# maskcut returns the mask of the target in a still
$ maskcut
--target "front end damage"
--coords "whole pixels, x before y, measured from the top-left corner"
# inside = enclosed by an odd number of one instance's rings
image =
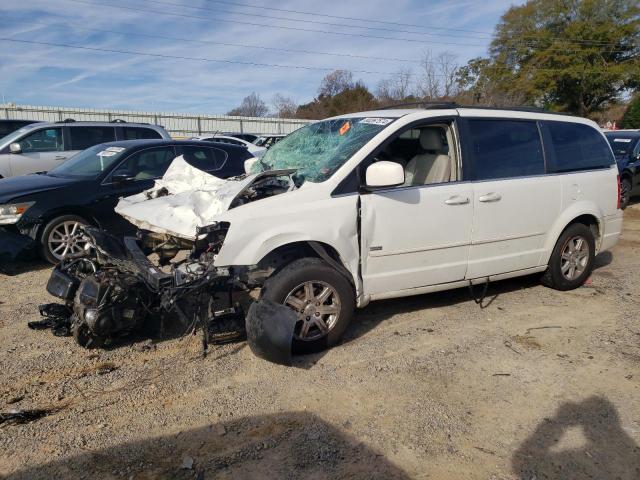
[[[47,286],[48,293],[64,301],[64,305],[41,307],[44,320],[30,324],[32,328],[51,328],[55,334],[71,334],[79,345],[89,348],[104,347],[115,343],[120,338],[135,335],[154,338],[167,338],[201,331],[204,355],[210,343],[222,343],[248,337],[250,347],[257,356],[282,364],[290,364],[295,314],[284,307],[272,309],[276,314],[266,319],[262,307],[249,309],[249,316],[244,313],[252,303],[251,292],[262,284],[265,273],[256,266],[217,267],[214,262],[223,245],[230,225],[222,220],[199,228],[196,208],[189,217],[182,216],[182,223],[171,231],[166,228],[140,229],[135,237],[118,238],[98,229],[86,227],[84,233],[87,245],[84,253],[65,260],[53,270]],[[227,199],[227,209],[290,190],[294,186],[290,171],[279,171],[247,181],[240,178],[242,188]],[[140,206],[134,201],[124,206],[130,222],[137,223],[135,216],[142,208],[160,211],[162,202],[174,202],[178,194],[162,186],[144,193],[149,201]],[[185,233],[190,226],[195,226],[192,236]],[[232,189],[226,184],[227,193]]]

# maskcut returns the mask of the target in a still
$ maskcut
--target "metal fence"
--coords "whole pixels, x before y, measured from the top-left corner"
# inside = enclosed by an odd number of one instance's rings
[[[256,117],[242,117],[219,115],[201,115],[172,113],[78,108],[3,104],[0,108],[0,113],[4,119],[15,119],[38,120],[55,122],[70,119],[78,121],[111,121],[119,119],[129,122],[137,122],[161,125],[174,137],[192,136],[210,133],[225,132],[233,132],[263,134],[287,134],[311,122],[306,120]]]

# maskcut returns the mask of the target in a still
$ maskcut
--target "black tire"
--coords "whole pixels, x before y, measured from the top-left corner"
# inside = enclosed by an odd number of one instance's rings
[[[60,263],[60,258],[57,258],[56,255],[49,246],[49,238],[52,232],[66,222],[77,222],[83,225],[89,225],[88,221],[81,217],[76,215],[61,215],[63,216],[56,217],[50,220],[46,225],[40,237],[40,251],[41,255],[45,260],[54,265]]]
[[[324,315],[317,312],[316,316],[320,316],[323,322],[326,317],[328,323],[334,321],[326,334],[318,338],[305,340],[294,338],[293,345],[293,352],[301,354],[318,352],[334,346],[338,343],[351,320],[355,310],[355,294],[353,286],[346,277],[321,259],[313,258],[302,258],[294,261],[275,273],[265,282],[261,297],[283,305],[287,297],[300,287],[307,282],[317,282],[318,286],[329,286],[333,291],[331,295],[331,305],[322,305],[335,308],[338,312],[336,319],[331,321],[331,315]],[[296,326],[296,335],[298,335],[305,321],[302,317]],[[321,334],[319,329],[315,325],[309,328],[315,330],[317,335]],[[335,305],[336,295],[339,306]],[[307,320],[314,317],[306,317]]]
[[[629,178],[626,177],[621,179],[621,190],[620,207],[623,211],[628,206],[631,198],[632,184]]]
[[[547,269],[543,275],[541,280],[544,285],[557,290],[565,291],[574,289],[580,287],[592,273],[595,256],[595,240],[591,229],[587,226],[581,223],[575,223],[568,226],[561,234],[555,246],[549,261]],[[577,269],[575,278],[568,278],[562,271],[563,263],[568,261],[563,259],[562,254],[565,249],[569,247],[569,242],[577,238],[581,238],[586,242],[588,255],[582,272],[578,274]]]

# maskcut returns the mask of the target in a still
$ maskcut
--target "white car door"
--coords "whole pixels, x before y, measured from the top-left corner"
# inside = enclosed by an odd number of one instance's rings
[[[383,294],[427,286],[464,280],[467,267],[473,215],[473,187],[471,183],[456,181],[460,176],[459,169],[454,165],[446,180],[418,180],[408,185],[361,194],[361,245],[362,275],[365,294],[372,295]],[[411,174],[411,164],[416,165],[416,159],[430,165],[434,157],[450,159],[452,165],[457,163],[456,157],[459,150],[453,141],[452,128],[448,127],[447,140],[445,144],[443,124],[434,127],[441,128],[443,143],[441,151],[423,142],[422,130],[434,129],[433,125],[424,125],[411,129],[420,135],[413,136],[428,153],[411,157],[406,165],[407,179],[414,178]],[[391,142],[386,153],[404,163],[405,157],[399,157],[398,152],[413,151],[403,133],[395,140],[401,147],[395,153]]]
[[[17,154],[12,154],[10,159],[12,175],[14,176],[49,170],[57,166],[64,161],[70,156],[71,152],[64,151],[62,127],[52,127],[50,128],[43,128],[29,134],[17,142],[21,147],[21,153]]]
[[[469,182],[417,187],[405,187],[361,195],[362,274],[365,293],[371,295],[463,280],[466,272],[473,214],[472,196],[474,190]]]
[[[472,152],[474,173],[473,194],[473,229],[467,274],[468,279],[478,278],[535,267],[539,265],[547,234],[559,215],[561,204],[561,186],[558,176],[546,176],[545,158],[537,122],[506,119],[469,119],[466,131]]]

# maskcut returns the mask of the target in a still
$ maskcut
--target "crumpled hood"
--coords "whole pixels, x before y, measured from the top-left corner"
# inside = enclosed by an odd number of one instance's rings
[[[196,228],[208,225],[215,221],[215,217],[228,210],[233,200],[259,177],[264,176],[264,173],[251,175],[238,179],[221,179],[198,169],[187,163],[181,155],[173,161],[162,179],[157,180],[152,188],[141,193],[121,199],[114,210],[127,220],[140,228],[160,233],[173,235],[192,240],[196,239]]]

